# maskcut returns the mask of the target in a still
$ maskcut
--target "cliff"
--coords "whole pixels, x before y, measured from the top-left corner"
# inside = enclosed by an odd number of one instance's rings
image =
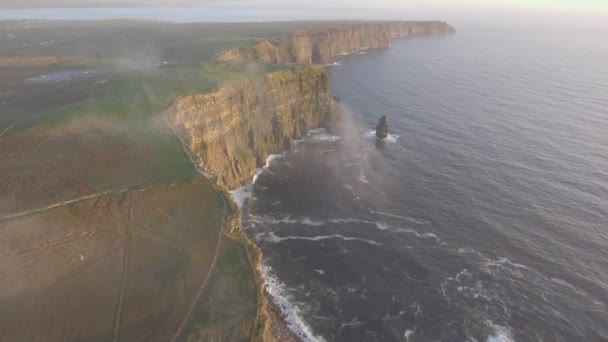
[[[182,138],[191,155],[199,158],[201,168],[216,175],[218,185],[230,189],[235,189],[251,181],[257,167],[264,165],[267,155],[281,152],[290,147],[295,139],[299,139],[307,133],[309,129],[322,127],[331,128],[338,114],[337,99],[330,93],[328,77],[323,66],[310,66],[274,72],[258,77],[241,79],[224,82],[210,92],[178,97],[165,115],[168,121]]]
[[[434,21],[426,22],[392,22],[345,24],[339,24],[332,28],[316,32],[298,32],[276,39],[261,39],[253,46],[230,49],[219,54],[216,59],[220,61],[243,60],[255,60],[274,63],[321,64],[325,65],[335,63],[335,55],[346,54],[370,48],[387,48],[391,39],[425,35],[447,34],[455,32],[454,28],[444,22]]]

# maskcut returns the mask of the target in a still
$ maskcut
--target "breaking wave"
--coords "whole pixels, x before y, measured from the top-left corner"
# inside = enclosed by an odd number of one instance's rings
[[[308,141],[315,142],[335,142],[341,139],[341,137],[339,136],[327,133],[326,129],[322,128],[318,128],[320,129],[315,129],[311,130],[308,132],[306,140]]]
[[[417,224],[422,225],[430,224],[430,221],[422,219],[412,217],[408,216],[404,216],[390,213],[379,211],[370,210],[371,213],[376,214],[382,216],[394,218]]]
[[[264,263],[260,268],[265,284],[265,289],[281,312],[285,321],[292,332],[293,332],[305,342],[321,342],[326,340],[314,335],[311,328],[303,320],[300,307],[296,304],[292,304],[293,299],[289,294],[286,285],[278,280],[276,276],[272,274],[272,268]]]
[[[298,224],[317,227],[323,226],[329,224],[344,224],[353,223],[376,224],[376,221],[370,221],[352,218],[334,218],[322,220],[305,217],[294,218],[288,215],[280,217],[266,216],[256,216],[250,215],[252,221],[259,223],[274,224]]]
[[[390,143],[396,143],[400,136],[395,134],[389,134],[386,139],[381,140]],[[369,139],[377,139],[375,130],[371,131],[370,131],[364,134],[365,137]]]
[[[264,240],[269,242],[278,243],[290,240],[297,240],[318,241],[332,239],[339,239],[345,241],[357,241],[366,243],[372,245],[381,246],[382,244],[373,240],[366,239],[362,238],[344,236],[339,234],[327,235],[313,236],[309,237],[303,236],[291,236],[281,237],[277,236],[274,232],[270,232],[265,234]]]
[[[514,342],[514,340],[509,329],[502,326],[498,325],[495,324],[490,321],[487,321],[487,324],[495,330],[495,333],[487,338],[486,342]]]
[[[256,182],[260,174],[270,167],[273,161],[275,161],[284,157],[284,154],[270,154],[266,159],[265,165],[261,168],[257,168],[255,174],[252,179],[251,183],[230,192],[234,201],[239,207],[241,209],[245,206],[252,194],[253,186]]]

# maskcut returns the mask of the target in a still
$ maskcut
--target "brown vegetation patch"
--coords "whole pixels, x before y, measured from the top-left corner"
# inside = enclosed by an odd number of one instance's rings
[[[222,220],[222,201],[207,181],[112,193],[10,220],[0,220],[0,341],[108,340],[115,336],[122,340],[166,340],[175,331],[190,307],[201,284],[210,271]]]
[[[92,63],[95,59],[90,57],[76,56],[0,56],[0,67],[33,67],[63,64],[81,64]]]

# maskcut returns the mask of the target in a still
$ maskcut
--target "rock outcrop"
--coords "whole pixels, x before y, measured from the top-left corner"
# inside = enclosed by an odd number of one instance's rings
[[[380,139],[385,139],[388,137],[389,131],[388,125],[387,123],[386,116],[382,116],[378,123],[376,127],[376,136]]]
[[[391,39],[423,35],[447,34],[455,32],[454,28],[444,22],[434,21],[427,22],[390,22],[368,23],[348,23],[338,24],[333,28],[315,32],[298,32],[276,39],[262,39],[252,46],[230,49],[218,55],[216,59],[220,61],[243,60],[254,60],[272,63],[327,64],[335,63],[335,56],[359,51],[371,48],[383,48],[388,47]]]
[[[282,152],[292,146],[294,140],[302,138],[311,128],[332,128],[339,112],[336,97],[330,92],[328,77],[323,67],[311,65],[303,67],[269,73],[260,77],[226,81],[210,92],[183,96],[179,97],[165,115],[169,122],[183,139],[187,148],[192,156],[200,158],[201,168],[215,175],[219,185],[229,189],[235,189],[251,181],[257,168],[265,164],[266,157],[270,154]]]

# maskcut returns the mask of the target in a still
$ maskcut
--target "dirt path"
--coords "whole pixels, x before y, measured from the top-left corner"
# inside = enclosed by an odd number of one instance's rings
[[[13,127],[13,125],[9,125],[7,128],[2,131],[2,133],[0,133],[0,137],[1,137]]]
[[[14,219],[20,217],[29,215],[50,210],[59,207],[80,202],[83,201],[115,193],[119,193],[126,192],[132,189],[122,189],[120,190],[110,190],[96,193],[76,198],[62,202],[55,203],[50,205],[46,207],[34,209],[26,211],[10,214],[4,216],[0,216],[0,222],[6,220]]]
[[[218,236],[216,244],[212,262],[209,268],[209,270],[195,298],[194,298],[188,311],[175,333],[171,339],[172,342],[176,341],[180,336],[183,332],[189,322],[191,316],[195,309],[197,304],[200,300],[205,289],[212,275],[218,258],[220,245],[223,234],[224,227],[226,214],[226,204],[222,214],[222,222]]]
[[[194,298],[186,315],[185,315],[178,328],[171,339],[172,342],[176,341],[184,331],[184,330],[189,322],[192,315],[212,275],[218,258],[220,245],[222,239],[225,223],[226,225],[227,204],[225,198],[220,193],[223,203],[222,219],[215,247],[214,255],[207,274],[197,293],[196,297]],[[179,134],[177,133],[164,113],[161,113],[168,127],[179,140],[185,153],[188,157],[197,172],[205,178],[208,182],[213,183],[208,179],[211,175],[203,170],[194,160],[188,150],[185,142]]]
[[[114,317],[113,342],[118,341],[124,306],[124,300],[128,279],[128,270],[130,253],[131,237],[131,230],[133,215],[133,203],[132,194],[127,193],[128,209],[125,235],[124,237],[123,256],[121,265],[121,278],[119,294],[117,301],[116,309]]]

